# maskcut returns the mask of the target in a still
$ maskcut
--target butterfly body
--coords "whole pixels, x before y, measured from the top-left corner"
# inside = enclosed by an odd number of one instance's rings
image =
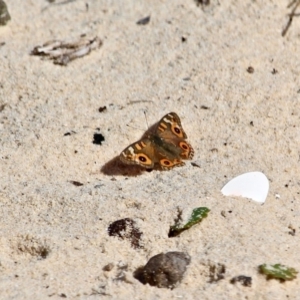
[[[172,112],[164,116],[158,123],[153,133],[149,133],[147,136],[125,148],[120,155],[121,161],[128,164],[136,164],[149,169],[153,169],[157,164],[161,169],[168,170],[174,167],[184,165],[183,159],[192,159],[194,152],[193,148],[186,140],[187,137],[181,125],[180,119],[176,113]]]

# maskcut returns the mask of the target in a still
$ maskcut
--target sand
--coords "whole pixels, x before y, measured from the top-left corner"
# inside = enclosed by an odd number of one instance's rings
[[[300,210],[299,206],[300,176],[299,166],[300,78],[299,47],[300,19],[295,17],[284,38],[281,33],[288,21],[288,1],[212,1],[209,5],[197,6],[193,0],[153,1],[56,1],[51,4],[44,0],[6,0],[11,18],[7,25],[0,27],[0,132],[1,136],[0,225],[0,295],[1,299],[99,299],[300,299],[299,278],[286,282],[268,280],[258,272],[258,265],[265,263],[280,263],[300,270],[299,239]],[[117,157],[124,148],[140,138],[147,128],[144,110],[150,127],[171,110],[179,115],[195,154],[193,162],[187,161],[185,166],[171,170],[134,173],[131,166],[120,168]],[[187,252],[192,258],[183,279],[174,289],[159,288],[143,284],[134,277],[134,272],[154,255],[169,251]],[[61,66],[41,57],[29,55],[33,48],[50,40],[77,40],[83,34],[92,38],[98,36],[104,43],[88,55]],[[261,171],[269,178],[270,188],[266,202],[262,205],[248,199],[222,196],[220,189],[233,177],[249,171]],[[140,248],[133,248],[129,241],[108,235],[107,228],[113,221],[130,217],[142,233]],[[195,207],[208,207],[210,211],[206,219],[177,237],[169,238],[168,233],[180,210],[187,217]],[[238,275],[251,276],[253,285],[231,284],[229,280]],[[136,25],[137,20],[151,15],[148,25]],[[101,134],[105,139],[101,144],[93,143],[94,134]],[[213,269],[222,274],[221,279],[212,281]],[[102,269],[109,264],[113,268],[109,271]],[[247,70],[250,66],[255,70],[251,74]],[[99,112],[99,108],[105,106],[106,110]]]

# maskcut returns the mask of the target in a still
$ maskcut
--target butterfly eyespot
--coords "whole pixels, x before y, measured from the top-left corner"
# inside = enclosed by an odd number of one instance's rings
[[[141,155],[138,157],[139,161],[144,162],[148,161],[147,160],[147,158]]]
[[[174,130],[177,134],[181,134],[181,130],[177,127],[175,127]]]
[[[161,160],[161,164],[165,166],[167,166],[171,165],[171,162],[168,160]]]
[[[185,150],[188,150],[189,148],[189,146],[185,143],[181,142],[183,143],[180,143],[180,147]]]
[[[181,138],[184,137],[184,134],[180,127],[176,124],[173,124],[171,129],[174,134]]]

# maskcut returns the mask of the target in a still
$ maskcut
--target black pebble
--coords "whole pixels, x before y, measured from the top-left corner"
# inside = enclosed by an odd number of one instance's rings
[[[103,135],[99,133],[95,133],[93,137],[94,138],[93,143],[94,144],[96,144],[101,145],[102,143],[105,139]]]
[[[241,275],[239,276],[233,277],[230,281],[230,283],[235,284],[236,282],[240,282],[241,284],[245,286],[250,287],[252,283],[252,278],[248,276]]]
[[[146,17],[141,19],[136,22],[137,25],[147,25],[150,21],[150,16],[148,16]]]

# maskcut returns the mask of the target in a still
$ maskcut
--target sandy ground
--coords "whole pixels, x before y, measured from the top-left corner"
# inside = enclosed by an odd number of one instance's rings
[[[299,160],[300,88],[300,71],[299,52],[300,18],[295,17],[285,37],[281,33],[288,21],[288,1],[212,1],[208,6],[198,7],[193,0],[109,1],[76,1],[48,3],[44,0],[6,0],[12,20],[5,26],[0,27],[0,139],[1,143],[0,216],[0,287],[1,299],[94,299],[300,299],[299,279],[283,283],[276,280],[268,280],[256,270],[261,263],[281,263],[300,270],[299,242],[300,216],[299,200],[300,182]],[[195,152],[193,162],[201,167],[192,166],[189,160],[184,167],[166,171],[143,172],[130,177],[131,167],[119,169],[112,163],[124,148],[141,137],[147,128],[144,110],[150,126],[170,111],[177,112]],[[132,274],[155,254],[169,251],[189,252],[191,262],[181,283],[173,290],[143,285]],[[76,40],[82,34],[103,39],[102,47],[64,67],[30,54],[32,48],[53,39]],[[235,175],[250,171],[263,171],[271,182],[269,194],[264,206],[243,198],[224,197],[219,190]],[[207,206],[211,211],[204,221],[175,238],[168,238],[168,231],[180,209],[187,216],[194,207]],[[124,218],[133,218],[142,234],[142,248],[135,250],[128,241],[109,236],[106,228],[113,222]],[[251,276],[252,287],[229,283],[231,278],[240,275]],[[210,283],[212,269],[225,268],[224,279]],[[101,145],[93,143],[94,133],[102,134],[106,140]],[[151,14],[150,24],[142,26],[135,24],[138,20]],[[110,262],[114,267],[109,271],[102,270]],[[249,66],[253,67],[254,73],[246,72]],[[73,180],[84,184],[80,186],[73,185]],[[108,108],[100,114],[99,106]]]

